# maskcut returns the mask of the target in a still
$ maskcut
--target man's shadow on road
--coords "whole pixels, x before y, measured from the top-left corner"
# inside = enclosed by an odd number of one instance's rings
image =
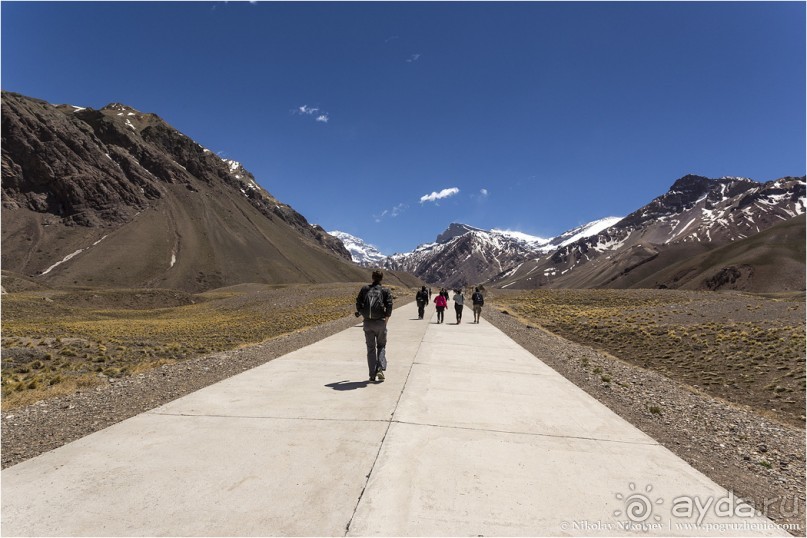
[[[367,380],[363,381],[349,381],[345,380],[327,384],[324,386],[334,389],[332,390],[343,391],[355,390],[361,388],[366,388],[371,382]]]

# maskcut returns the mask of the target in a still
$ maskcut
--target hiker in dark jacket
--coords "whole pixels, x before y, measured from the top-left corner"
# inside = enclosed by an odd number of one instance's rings
[[[417,292],[416,297],[416,301],[418,309],[418,319],[424,319],[425,307],[429,300],[429,295],[427,289],[423,285],[421,290]]]
[[[484,302],[484,297],[480,291],[479,287],[476,287],[474,292],[472,295],[472,301],[474,317],[474,323],[478,324],[481,317],[481,313]]]
[[[379,381],[384,381],[387,363],[385,349],[387,341],[387,322],[392,313],[393,305],[392,295],[389,289],[382,287],[383,272],[377,268],[372,274],[373,283],[362,287],[356,299],[356,316],[363,316],[363,326],[367,349],[367,359],[370,381],[375,382],[377,376]]]

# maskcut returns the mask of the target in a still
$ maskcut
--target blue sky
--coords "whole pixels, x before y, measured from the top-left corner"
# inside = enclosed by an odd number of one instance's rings
[[[429,242],[452,221],[484,228],[505,228],[547,237],[600,217],[625,215],[665,192],[676,179],[690,172],[711,177],[742,176],[761,181],[805,173],[805,6],[804,2],[536,3],[453,3],[101,2],[2,2],[2,88],[53,102],[100,108],[115,101],[158,115],[207,148],[242,163],[268,191],[326,229],[339,229],[366,239],[388,254]]]

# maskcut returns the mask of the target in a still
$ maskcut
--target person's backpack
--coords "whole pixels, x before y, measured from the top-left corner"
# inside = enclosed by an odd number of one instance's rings
[[[377,319],[381,319],[385,317],[385,310],[383,288],[379,285],[370,286],[366,294],[365,293],[364,303],[360,312],[364,318],[376,320]]]
[[[428,301],[428,297],[427,292],[425,292],[421,290],[421,291],[417,292],[416,297],[416,301],[419,305],[426,304]]]
[[[472,300],[473,304],[481,306],[484,305],[484,300],[483,295],[479,292],[475,292],[472,296]]]

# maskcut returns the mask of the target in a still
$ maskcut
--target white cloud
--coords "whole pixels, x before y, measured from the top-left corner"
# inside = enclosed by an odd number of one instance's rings
[[[439,192],[433,192],[427,195],[421,196],[420,201],[421,204],[425,202],[435,202],[435,201],[453,196],[460,192],[458,188],[454,187],[450,188],[444,189]]]
[[[402,203],[392,208],[390,215],[393,217],[397,217],[398,216],[408,207],[406,204]]]
[[[413,63],[417,61],[418,61],[421,56],[421,54],[413,54],[405,61],[408,63]]]
[[[386,217],[394,218],[398,216],[404,212],[408,207],[405,203],[400,203],[392,208],[383,210],[379,215],[373,215],[373,217],[377,223],[382,221]]]
[[[489,190],[485,188],[480,188],[478,191],[470,194],[469,198],[475,201],[480,204],[484,203],[486,201],[490,194]]]
[[[315,116],[315,121],[322,123],[328,123],[330,119],[330,113],[323,111],[317,107],[312,107],[304,104],[291,111],[292,114],[304,116]]]
[[[297,108],[297,112],[302,115],[312,115],[317,113],[321,109],[314,107],[310,107],[307,105],[303,105]]]

